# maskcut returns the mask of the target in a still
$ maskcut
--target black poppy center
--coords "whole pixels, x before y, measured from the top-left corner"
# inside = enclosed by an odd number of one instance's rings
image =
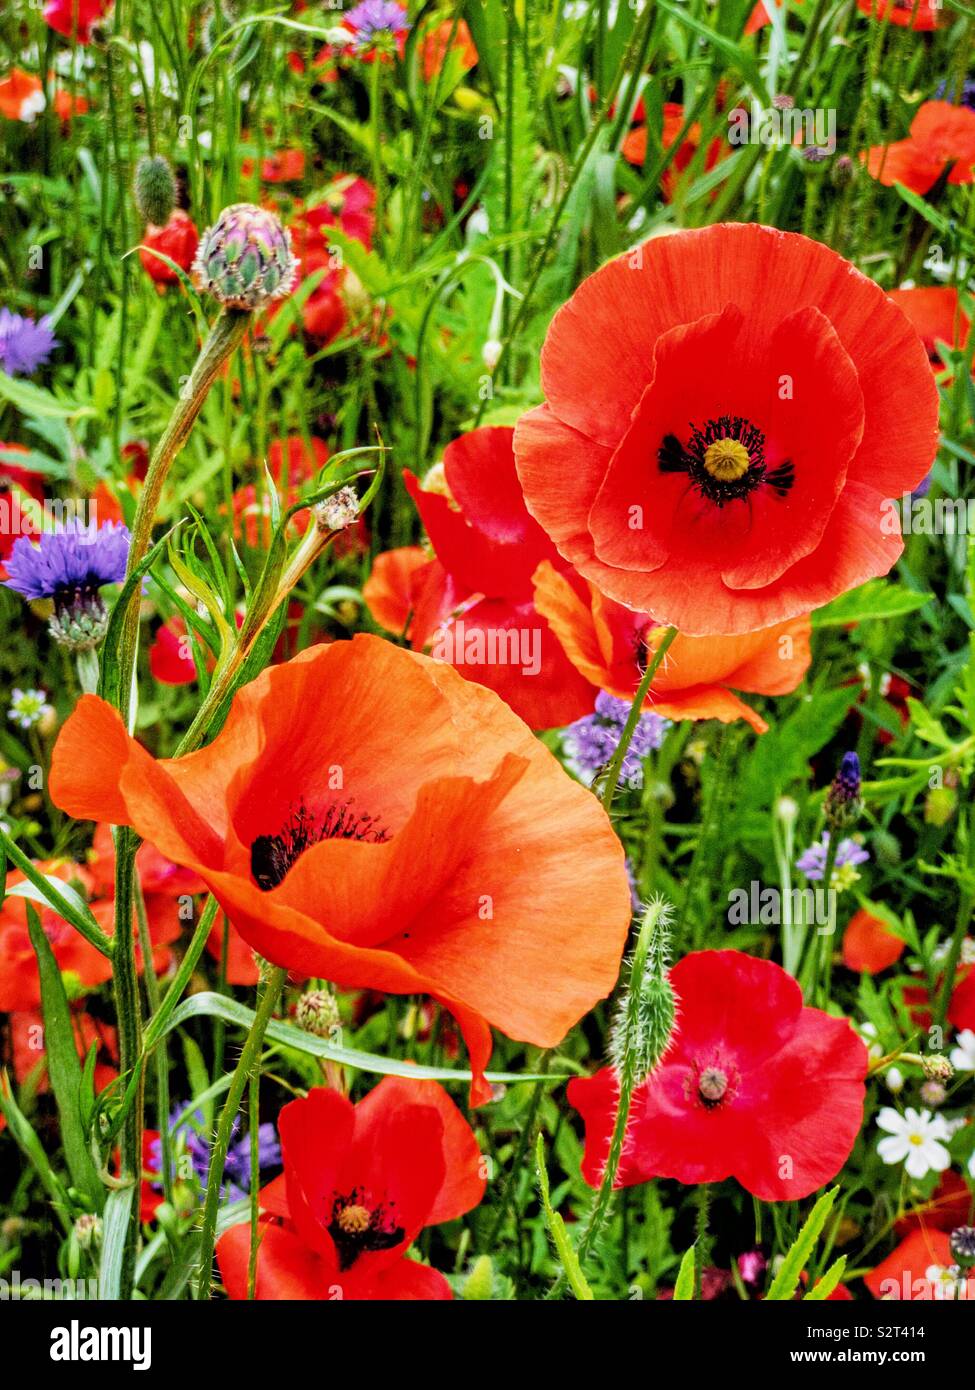
[[[300,856],[310,847],[328,839],[350,839],[380,843],[390,839],[389,832],[380,826],[375,816],[367,812],[354,810],[350,800],[330,803],[320,814],[309,811],[303,804],[290,811],[287,822],[275,833],[257,836],[251,846],[251,872],[259,888],[266,892],[278,887]]]
[[[362,1253],[392,1249],[404,1239],[404,1228],[396,1223],[392,1203],[368,1204],[361,1189],[356,1188],[346,1195],[335,1194],[327,1229],[336,1248],[340,1272],[351,1267]]]
[[[722,416],[707,421],[700,427],[691,424],[686,445],[674,434],[665,435],[658,453],[658,463],[661,473],[687,473],[692,484],[702,496],[720,508],[735,500],[746,500],[759,486],[766,485],[783,498],[795,483],[793,462],[787,460],[773,469],[769,469],[765,456],[765,434],[746,417]]]

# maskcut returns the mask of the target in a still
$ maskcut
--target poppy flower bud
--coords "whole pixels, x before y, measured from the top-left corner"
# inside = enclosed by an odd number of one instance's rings
[[[631,1075],[640,1083],[653,1071],[669,1047],[675,1023],[677,1001],[669,978],[671,906],[657,898],[647,908],[640,931],[640,937],[633,957],[628,987],[621,998],[610,1041],[611,1062],[618,1076]],[[723,1094],[728,1080],[719,1073],[708,1081]]]
[[[225,306],[245,310],[259,309],[291,292],[299,263],[292,253],[290,233],[273,213],[251,204],[241,203],[224,209],[213,226],[204,230],[192,268],[201,286]]]
[[[493,1296],[495,1274],[492,1260],[489,1255],[483,1255],[475,1261],[463,1286],[462,1293],[464,1301],[490,1301]]]
[[[924,1058],[922,1064],[922,1069],[926,1080],[945,1083],[951,1080],[954,1074],[954,1069],[950,1061],[940,1053]]]
[[[975,1227],[969,1225],[955,1228],[951,1233],[949,1239],[951,1253],[961,1267],[969,1268],[975,1264]]]
[[[140,158],[136,167],[133,186],[133,195],[136,206],[144,222],[160,227],[167,223],[176,204],[177,191],[175,178],[170,164],[163,156],[147,156]]]
[[[848,828],[858,820],[863,810],[863,804],[860,795],[861,780],[859,759],[855,752],[849,752],[844,755],[839,768],[827,793],[824,806],[826,824],[832,830],[840,830]]]
[[[327,989],[308,990],[300,996],[296,1006],[295,1017],[296,1024],[303,1030],[321,1038],[329,1038],[340,1025],[340,1017],[338,1005],[333,995]]]

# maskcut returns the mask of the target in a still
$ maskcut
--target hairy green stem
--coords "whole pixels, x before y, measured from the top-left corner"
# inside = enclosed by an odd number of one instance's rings
[[[647,666],[633,701],[616,750],[606,772],[606,782],[601,798],[603,806],[608,815],[611,810],[621,770],[654,678],[670,646],[677,635],[677,627],[671,626],[667,630]]]

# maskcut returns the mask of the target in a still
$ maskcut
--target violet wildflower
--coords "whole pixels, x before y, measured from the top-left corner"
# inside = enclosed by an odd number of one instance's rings
[[[169,1128],[176,1160],[176,1171],[181,1177],[197,1182],[201,1196],[206,1189],[212,1147],[203,1134],[204,1116],[200,1110],[180,1120],[184,1107],[177,1107],[170,1116]],[[246,1196],[250,1187],[250,1135],[240,1136],[240,1116],[234,1122],[232,1143],[228,1150],[221,1196],[224,1201],[236,1201]],[[281,1150],[275,1126],[268,1121],[258,1126],[258,1166],[262,1172],[281,1165]],[[150,1180],[151,1186],[158,1191],[162,1191],[162,1141],[158,1137],[150,1142],[147,1166],[149,1173],[160,1175],[158,1181]],[[189,1166],[180,1163],[181,1158],[189,1160]]]
[[[870,855],[855,839],[845,838],[838,846],[829,887],[839,893],[853,885],[860,877],[856,870],[857,866],[869,861]],[[829,831],[824,831],[819,842],[809,847],[798,859],[796,866],[808,881],[820,881],[824,878],[829,840]]]
[[[59,345],[51,327],[49,316],[44,316],[38,321],[12,312],[5,308],[0,308],[0,367],[8,375],[30,375],[47,362],[52,350]]]
[[[201,286],[226,307],[248,311],[261,308],[290,293],[296,278],[298,263],[292,252],[290,232],[272,212],[252,204],[242,203],[226,207],[213,225],[205,230],[200,239],[192,269]]]
[[[405,7],[391,0],[363,0],[344,16],[343,25],[353,33],[351,45],[357,53],[365,53],[377,49],[392,51],[409,30]]]
[[[863,809],[863,804],[860,794],[861,778],[859,758],[855,752],[846,752],[825,798],[824,813],[827,826],[832,830],[846,829],[858,821]]]
[[[630,709],[630,702],[601,691],[596,697],[594,713],[577,720],[563,731],[562,740],[571,768],[588,786],[611,760],[619,744]],[[621,767],[618,786],[642,786],[643,761],[650,752],[660,748],[670,721],[649,711],[641,715]]]
[[[5,585],[30,601],[52,599],[55,608],[48,627],[56,641],[79,652],[90,650],[100,642],[107,628],[108,612],[100,591],[104,584],[121,582],[125,575],[130,539],[128,528],[118,523],[107,522],[98,527],[91,523],[70,521],[53,531],[43,533],[36,547],[27,536],[18,538],[6,563],[7,577]]]

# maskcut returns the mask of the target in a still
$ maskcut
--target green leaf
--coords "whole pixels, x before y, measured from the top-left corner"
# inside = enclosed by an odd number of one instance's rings
[[[695,1270],[695,1247],[691,1246],[685,1251],[680,1264],[673,1295],[674,1301],[692,1301],[694,1296]]]
[[[311,1055],[333,1061],[370,1073],[418,1079],[431,1079],[461,1083],[471,1081],[472,1073],[467,1070],[420,1065],[340,1046],[288,1024],[272,1020],[267,1026],[266,1035],[269,1040]],[[254,1011],[241,1003],[211,992],[201,992],[186,999],[174,1010],[161,1037],[192,1018],[203,1016],[217,1017],[248,1030],[256,1017]],[[495,1073],[486,1071],[485,1077],[493,1083],[508,1084],[530,1081],[567,1081],[572,1074]]]
[[[65,1231],[70,1232],[72,1224],[68,1216],[68,1198],[60,1179],[53,1170],[43,1146],[33,1128],[16,1103],[11,1092],[7,1073],[3,1070],[0,1074],[0,1111],[7,1122],[7,1132],[11,1135],[35,1170],[48,1195]]]
[[[135,1183],[113,1189],[108,1195],[103,1214],[102,1252],[99,1273],[99,1299],[105,1301],[116,1301],[120,1298],[121,1274],[125,1255],[130,1215],[136,1192]]]
[[[594,1295],[585,1277],[577,1255],[570,1241],[561,1215],[555,1212],[551,1205],[549,1184],[544,1152],[543,1135],[538,1133],[536,1147],[536,1162],[541,1202],[546,1223],[568,1283],[578,1301],[594,1301]]]
[[[804,1295],[803,1301],[825,1301],[841,1282],[846,1266],[846,1255],[841,1255],[830,1267],[814,1287]]]
[[[886,619],[899,617],[919,609],[932,599],[932,593],[915,591],[882,579],[873,579],[862,586],[839,596],[829,604],[815,611],[812,616],[813,628],[835,627],[876,619]]]
[[[788,1301],[792,1299],[799,1284],[801,1274],[809,1259],[835,1202],[839,1189],[835,1187],[822,1194],[816,1203],[784,1260],[766,1296],[766,1301]]]
[[[99,1210],[105,1194],[88,1149],[81,1115],[82,1071],[74,1036],[70,1010],[59,966],[33,906],[28,904],[26,908],[29,935],[38,963],[48,1074],[58,1107],[62,1146],[73,1185],[85,1193]]]
[[[0,370],[0,397],[6,398],[22,415],[42,418],[78,419],[93,416],[97,413],[92,406],[59,399],[46,390],[29,382],[14,378]]]

